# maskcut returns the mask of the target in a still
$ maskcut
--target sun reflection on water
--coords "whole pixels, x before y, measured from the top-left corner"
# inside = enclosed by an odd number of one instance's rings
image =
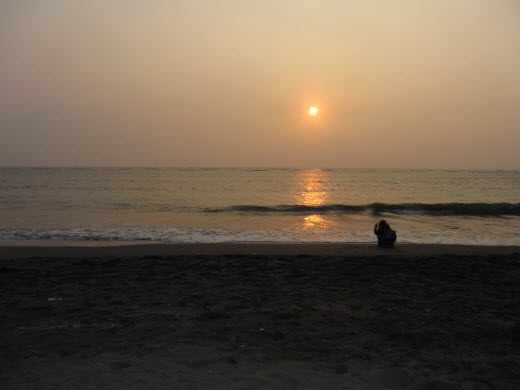
[[[307,215],[302,218],[304,218],[303,225],[308,228],[318,227],[319,228],[327,228],[330,222],[322,217],[323,216],[316,214],[312,214],[314,215]]]
[[[299,172],[297,180],[298,186],[297,191],[295,191],[295,199],[298,205],[313,206],[321,206],[327,204],[329,196],[328,187],[328,177],[323,169],[308,169]],[[302,217],[300,226],[306,230],[325,230],[336,224],[336,223],[320,214],[309,214]]]

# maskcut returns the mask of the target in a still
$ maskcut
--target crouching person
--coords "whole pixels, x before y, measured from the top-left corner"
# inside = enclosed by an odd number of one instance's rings
[[[374,229],[374,233],[378,239],[378,246],[380,247],[387,248],[394,247],[395,242],[397,237],[396,233],[385,220],[381,220],[378,225],[376,222]]]

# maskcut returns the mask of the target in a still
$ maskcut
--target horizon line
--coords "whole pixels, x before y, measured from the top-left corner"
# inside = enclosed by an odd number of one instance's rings
[[[118,168],[125,169],[213,169],[253,169],[276,170],[286,170],[295,169],[299,170],[320,169],[330,169],[339,170],[343,169],[362,170],[383,170],[387,171],[394,170],[407,170],[450,171],[520,171],[520,168],[469,168],[465,167],[457,168],[421,168],[389,167],[385,168],[379,167],[349,167],[327,166],[317,166],[311,167],[307,166],[267,166],[253,165],[235,166],[217,165],[211,166],[199,165],[201,166],[193,165],[49,165],[18,165],[0,165],[0,169],[15,169],[19,168],[38,169],[91,169],[95,168],[102,169],[114,169]]]

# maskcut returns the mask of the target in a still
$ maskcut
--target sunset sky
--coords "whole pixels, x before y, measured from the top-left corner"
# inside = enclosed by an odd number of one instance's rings
[[[0,5],[0,165],[103,166],[241,166],[520,169],[520,0],[393,0],[365,1],[213,0],[167,1],[95,0],[85,1],[63,0],[33,1],[3,0]],[[309,115],[310,107],[317,107],[317,115]]]

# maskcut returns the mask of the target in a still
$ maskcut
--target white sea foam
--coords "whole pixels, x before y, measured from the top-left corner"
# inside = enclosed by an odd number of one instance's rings
[[[80,228],[63,230],[59,229],[40,229],[2,228],[0,232],[0,239],[9,240],[68,240],[91,241],[151,241],[173,243],[211,243],[234,242],[348,242],[359,243],[374,242],[375,238],[371,231],[342,230],[333,230],[326,232],[305,232],[295,229],[231,231],[210,229],[147,228],[121,229],[84,229]],[[418,231],[412,232],[404,230],[398,232],[398,243],[470,244],[493,245],[520,245],[520,235],[505,239],[501,236],[488,234],[477,237],[463,232],[435,231]]]

